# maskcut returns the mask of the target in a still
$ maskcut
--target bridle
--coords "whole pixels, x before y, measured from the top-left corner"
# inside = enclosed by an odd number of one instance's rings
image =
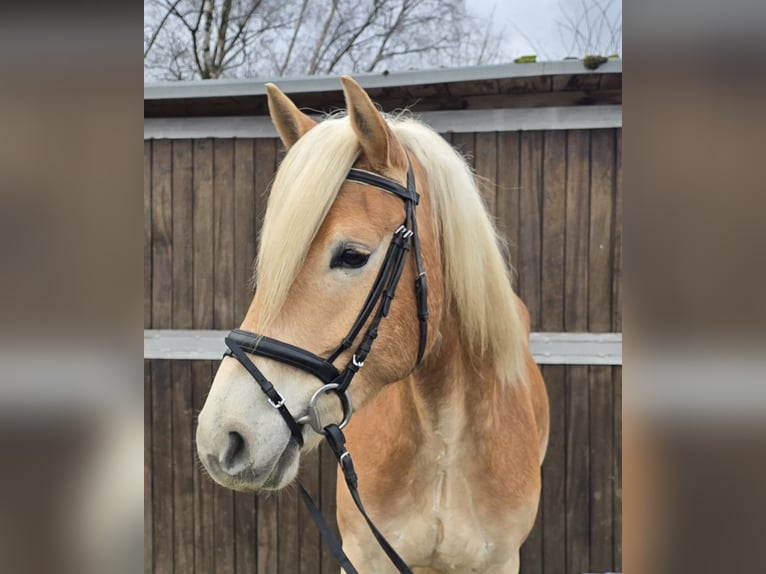
[[[348,424],[353,412],[348,388],[357,372],[362,368],[376,338],[381,321],[388,313],[405,266],[408,252],[413,248],[417,274],[414,287],[419,325],[419,343],[415,368],[422,360],[426,345],[428,312],[426,274],[423,267],[415,210],[419,201],[411,164],[407,167],[407,187],[373,172],[351,168],[345,180],[361,183],[393,194],[403,200],[405,209],[405,220],[394,233],[377,276],[355,321],[337,348],[327,359],[304,349],[268,337],[237,329],[231,331],[225,339],[228,349],[225,354],[234,358],[245,368],[266,395],[271,406],[278,410],[298,445],[303,447],[304,441],[300,425],[308,423],[314,431],[324,436],[338,459],[351,495],[378,542],[400,572],[412,572],[367,516],[358,493],[358,481],[350,454],[345,447],[345,437],[341,430]],[[324,385],[314,393],[309,402],[307,414],[296,420],[285,404],[285,399],[248,357],[248,353],[268,358],[305,371],[321,381]],[[304,501],[323,538],[347,574],[357,573],[305,488],[300,485]],[[323,425],[317,407],[319,396],[330,392],[336,393],[343,405],[343,419],[340,423]],[[368,325],[360,342],[343,370],[339,371],[333,363],[344,352],[350,349],[368,321]]]

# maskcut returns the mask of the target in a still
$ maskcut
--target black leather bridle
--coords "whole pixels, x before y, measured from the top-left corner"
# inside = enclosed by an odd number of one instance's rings
[[[423,267],[415,210],[419,201],[411,165],[408,169],[406,187],[372,172],[352,168],[345,179],[371,186],[396,195],[403,200],[405,208],[405,220],[394,233],[378,274],[354,323],[335,351],[326,359],[304,349],[273,339],[238,329],[232,330],[225,339],[228,349],[225,354],[234,358],[245,368],[266,395],[269,402],[281,415],[298,445],[304,445],[301,425],[308,423],[314,431],[324,436],[338,459],[351,495],[378,542],[400,572],[412,572],[367,516],[358,493],[358,481],[350,454],[345,447],[345,438],[341,429],[347,425],[352,415],[352,406],[347,391],[356,373],[362,368],[376,338],[381,320],[387,316],[406,262],[406,255],[412,246],[417,272],[414,286],[420,331],[416,367],[420,362],[425,351],[428,315],[426,274]],[[305,371],[320,380],[324,385],[310,398],[307,415],[297,419],[292,415],[280,393],[247,356],[248,353],[268,358]],[[305,488],[300,485],[304,501],[323,538],[347,574],[357,573]],[[343,420],[337,424],[323,425],[317,407],[318,398],[329,391],[337,394],[343,406]],[[368,325],[360,342],[343,370],[339,371],[333,363],[345,351],[350,349],[368,321]]]

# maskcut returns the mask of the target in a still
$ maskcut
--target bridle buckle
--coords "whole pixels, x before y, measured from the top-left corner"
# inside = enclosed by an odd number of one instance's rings
[[[275,403],[271,398],[267,396],[267,399],[269,403],[272,407],[276,409],[280,409],[285,403],[285,400],[278,391],[274,390],[279,400]]]

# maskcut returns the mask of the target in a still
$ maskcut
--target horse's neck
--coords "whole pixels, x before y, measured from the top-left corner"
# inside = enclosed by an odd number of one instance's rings
[[[464,438],[469,435],[477,435],[487,428],[493,417],[494,399],[498,389],[494,370],[491,365],[483,364],[471,357],[459,338],[456,326],[447,321],[442,327],[439,342],[414,375],[408,379],[402,389],[405,399],[411,401],[418,415],[412,419],[413,431],[422,436],[437,436],[441,440],[448,442]]]

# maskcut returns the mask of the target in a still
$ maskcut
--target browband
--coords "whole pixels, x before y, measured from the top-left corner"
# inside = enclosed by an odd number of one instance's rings
[[[394,194],[407,201],[411,201],[417,206],[419,202],[419,195],[414,189],[414,185],[410,185],[410,181],[412,177],[412,172],[411,167],[408,171],[407,180],[408,178],[408,187],[404,187],[393,181],[382,177],[372,172],[355,168],[351,168],[346,179],[371,186]]]

